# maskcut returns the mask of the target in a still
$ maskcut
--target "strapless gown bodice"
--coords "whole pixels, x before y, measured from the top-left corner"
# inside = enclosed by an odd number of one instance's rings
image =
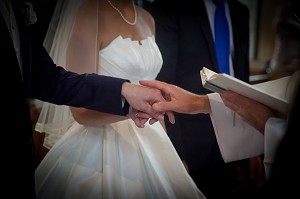
[[[155,79],[161,68],[162,64],[162,57],[157,45],[156,45],[154,36],[150,36],[140,41],[134,41],[129,38],[123,38],[122,36],[118,36],[106,47],[100,50],[99,55],[99,74],[117,77],[130,80],[132,84],[133,83],[138,83],[139,80],[144,79]]]

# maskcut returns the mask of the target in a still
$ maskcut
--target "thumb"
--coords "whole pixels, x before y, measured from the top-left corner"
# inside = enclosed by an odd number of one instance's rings
[[[160,102],[154,103],[152,106],[153,109],[157,112],[163,112],[170,111],[169,107],[169,103],[170,103],[172,102],[162,101]]]
[[[163,101],[165,102],[158,102],[152,105],[153,109],[158,112],[164,112],[166,113],[171,124],[175,124],[175,117],[171,107],[172,107],[172,102],[168,101]]]

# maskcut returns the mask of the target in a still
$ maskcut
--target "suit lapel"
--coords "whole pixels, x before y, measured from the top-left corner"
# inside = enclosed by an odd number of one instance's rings
[[[22,61],[23,79],[24,86],[25,88],[26,96],[29,96],[29,84],[31,76],[30,77],[31,71],[30,73],[31,67],[31,46],[29,40],[28,32],[27,28],[25,24],[24,17],[20,9],[21,4],[14,2],[16,1],[12,1],[12,5],[15,15],[18,26],[20,38],[21,57]]]
[[[237,56],[238,58],[238,53],[236,49],[240,49],[238,45],[239,45],[238,36],[239,36],[239,32],[237,31],[240,29],[236,27],[239,26],[239,25],[236,20],[236,15],[234,5],[232,1],[228,1],[229,10],[230,14],[232,31],[233,45],[235,50],[234,51],[235,53],[232,60],[233,64],[233,68],[235,72],[235,76],[237,75],[238,71],[238,67],[236,67],[236,62],[235,60]]]
[[[11,68],[4,68],[4,70],[13,71],[14,74],[20,74],[16,76],[19,76],[21,80],[21,73],[18,61],[18,59],[15,52],[15,48],[9,31],[7,27],[7,25],[2,15],[1,13],[0,18],[0,23],[1,31],[0,29],[1,35],[1,52],[4,57],[2,57],[8,61],[6,61],[2,60],[3,63],[11,63],[9,67]]]
[[[212,70],[217,71],[219,70],[217,65],[215,51],[214,45],[214,41],[212,36],[212,32],[209,21],[207,13],[206,8],[203,1],[199,1],[200,5],[197,15],[197,19],[198,18],[201,30],[205,38],[205,40],[209,49],[209,53],[211,56],[212,64],[213,62]]]
[[[235,72],[235,76],[237,77],[241,77],[246,72],[241,70],[245,70],[245,66],[241,66],[241,59],[244,59],[245,56],[249,58],[249,51],[245,48],[250,45],[248,44],[247,43],[247,39],[246,41],[245,35],[249,35],[249,23],[245,24],[245,17],[246,17],[245,13],[240,13],[243,12],[238,4],[238,2],[232,1],[228,1],[229,11],[230,9],[230,15],[232,27],[232,32],[234,49],[233,64],[233,68]],[[244,81],[248,81],[247,79],[243,79]],[[249,42],[249,37],[248,40]]]

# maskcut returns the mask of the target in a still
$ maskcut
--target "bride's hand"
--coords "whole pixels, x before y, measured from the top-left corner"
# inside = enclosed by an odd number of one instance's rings
[[[151,124],[150,121],[154,120],[149,114],[145,113],[131,107],[130,107],[129,111],[128,116],[129,117],[135,122],[136,126],[140,128],[144,128],[145,123],[150,119],[149,123]]]

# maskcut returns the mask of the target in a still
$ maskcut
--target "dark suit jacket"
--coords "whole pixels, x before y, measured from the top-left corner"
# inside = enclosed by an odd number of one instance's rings
[[[145,2],[144,6],[154,17],[156,24],[156,40],[161,51],[163,59],[163,66],[156,79],[171,83],[198,94],[206,94],[210,92],[202,87],[199,72],[204,66],[218,72],[213,39],[205,6],[202,1],[192,0],[156,0],[152,5]],[[221,156],[211,121],[209,115],[200,114],[194,115],[176,114],[176,123],[173,125],[166,121],[167,131],[170,138],[182,160],[186,160],[189,166],[191,176],[197,184],[201,191],[209,197],[218,194],[222,195],[227,188],[222,189],[228,184],[229,178],[224,176],[227,175],[226,166]],[[230,0],[229,4],[233,34],[235,55],[233,61],[234,72],[236,77],[248,83],[249,75],[249,12],[247,7],[235,0]]]
[[[2,119],[1,121],[3,129],[2,134],[2,177],[2,194],[10,198],[35,198],[34,175],[34,147],[32,135],[31,117],[29,107],[29,100],[31,97],[57,104],[64,104],[72,106],[81,106],[92,109],[122,115],[127,114],[122,110],[121,91],[122,83],[126,80],[100,76],[94,74],[86,75],[78,75],[74,73],[68,72],[54,64],[44,48],[29,37],[28,27],[24,25],[23,16],[21,16],[17,5],[14,4],[15,12],[20,33],[23,68],[23,76],[21,73],[17,59],[13,43],[2,15],[0,15],[0,55],[2,79],[1,88],[2,96]]]

